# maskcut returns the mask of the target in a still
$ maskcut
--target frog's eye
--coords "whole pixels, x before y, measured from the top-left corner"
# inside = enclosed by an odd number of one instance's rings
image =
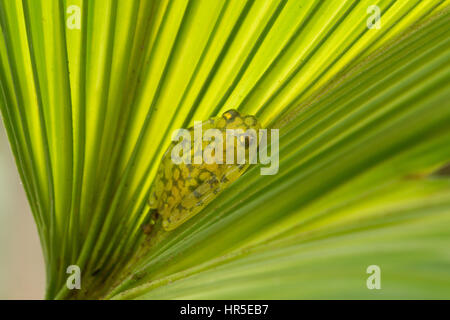
[[[232,122],[236,117],[240,117],[240,115],[238,111],[234,109],[232,109],[227,111],[223,114],[223,118],[225,118],[227,122]]]

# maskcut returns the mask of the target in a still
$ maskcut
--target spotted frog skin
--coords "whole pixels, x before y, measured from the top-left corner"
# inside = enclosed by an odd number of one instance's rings
[[[223,154],[223,164],[212,163],[207,165],[203,160],[202,164],[186,163],[175,164],[171,158],[172,149],[179,142],[173,142],[168,148],[163,157],[154,181],[150,190],[149,205],[152,210],[162,216],[162,226],[167,231],[173,230],[198,213],[225,188],[241,176],[249,166],[248,161],[243,164],[225,164],[227,146],[226,142],[226,129],[242,129],[245,133],[246,129],[253,129],[258,133],[260,126],[256,117],[249,115],[241,115],[237,110],[229,110],[219,117],[210,119],[202,123],[202,133],[209,129],[218,129],[222,134],[224,143]],[[194,137],[194,126],[188,129],[191,135],[191,159],[193,159],[194,145],[197,142]],[[207,145],[215,142],[201,141],[203,151]],[[248,159],[248,140],[246,149],[246,159]],[[230,144],[230,148],[236,149],[236,144]],[[242,136],[241,143],[245,143]]]

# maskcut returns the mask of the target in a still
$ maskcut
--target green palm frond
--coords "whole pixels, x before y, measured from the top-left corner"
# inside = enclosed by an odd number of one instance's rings
[[[40,236],[47,267],[47,298],[419,298],[448,298],[450,293],[448,246],[450,242],[450,182],[448,177],[434,172],[450,161],[450,90],[449,1],[364,1],[229,1],[185,0],[153,1],[69,0],[63,1],[5,0],[0,3],[1,40],[0,45],[1,112]],[[231,108],[257,116],[264,127],[280,129],[280,165],[278,175],[260,176],[260,165],[255,165],[197,215],[171,233],[158,229],[147,237],[141,227],[148,217],[147,194],[174,130],[217,115]],[[383,269],[383,289],[377,293],[365,288],[366,267],[375,264]],[[66,267],[77,264],[83,272],[82,291],[66,289]],[[377,5],[381,11],[381,29],[369,29],[367,7]],[[80,8],[81,29],[67,27],[68,8],[74,5]]]

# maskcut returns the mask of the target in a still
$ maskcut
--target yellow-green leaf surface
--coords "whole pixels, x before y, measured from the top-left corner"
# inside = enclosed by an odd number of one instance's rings
[[[168,1],[108,0],[5,0],[0,3],[0,47],[1,111],[18,167],[36,221],[47,266],[47,298],[133,298],[150,299],[179,298],[450,298],[450,180],[438,169],[450,161],[450,2],[446,0],[330,0],[326,1],[274,0],[172,0]],[[279,173],[264,177],[256,164],[193,218],[170,233],[162,230],[159,223],[150,235],[145,235],[141,225],[148,220],[148,191],[174,130],[219,115],[231,108],[257,116],[264,128],[280,129]],[[67,266],[79,265],[83,275],[83,290],[71,291],[66,288]],[[382,290],[367,290],[366,283],[368,265],[379,265],[383,273]],[[367,28],[372,4],[381,8],[380,29]],[[80,28],[69,27],[75,9],[79,9]]]

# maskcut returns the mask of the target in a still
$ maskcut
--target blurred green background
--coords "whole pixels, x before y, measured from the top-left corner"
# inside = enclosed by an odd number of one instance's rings
[[[45,277],[44,264],[36,228],[25,196],[8,142],[3,123],[0,119],[0,299],[40,299],[44,297]]]

